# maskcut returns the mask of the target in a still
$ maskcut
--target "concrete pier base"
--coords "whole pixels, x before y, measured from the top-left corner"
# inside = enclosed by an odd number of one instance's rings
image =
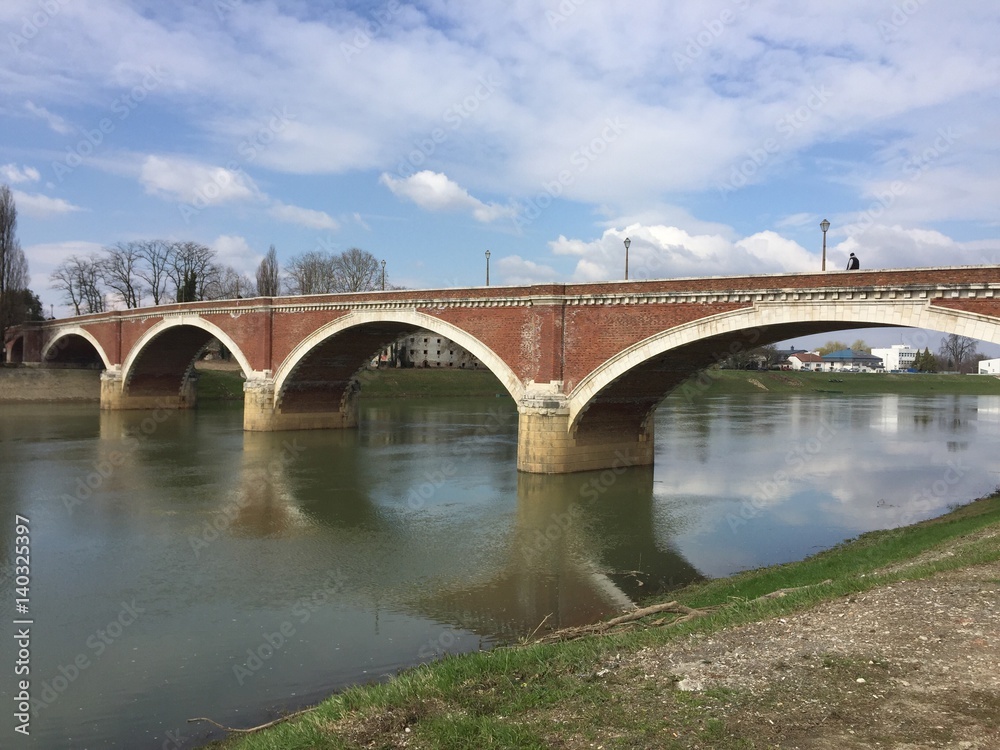
[[[285,412],[275,402],[274,381],[269,380],[248,380],[244,385],[244,430],[254,432],[293,430],[342,429],[358,427],[358,412],[357,391],[351,391],[342,398],[339,409],[326,411],[303,411]]]
[[[143,393],[130,393],[125,391],[125,386],[120,369],[102,371],[100,382],[100,409],[105,410],[144,410],[167,409],[194,409],[197,404],[197,377],[187,377],[179,390],[171,390],[169,383],[165,383],[162,392],[152,392],[158,389],[147,387]]]
[[[570,430],[569,415],[564,398],[556,394],[542,397],[525,397],[519,405],[518,442],[517,467],[519,471],[531,473],[556,474],[653,464],[654,444],[651,429],[630,432],[611,426],[603,430],[599,424],[582,434]]]

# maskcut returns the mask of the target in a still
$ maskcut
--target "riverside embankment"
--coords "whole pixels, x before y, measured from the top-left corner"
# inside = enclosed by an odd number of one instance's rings
[[[890,393],[902,395],[1000,395],[1000,377],[972,375],[835,373],[766,371],[707,370],[678,387],[669,398],[684,399],[738,394],[867,395]],[[414,369],[365,370],[360,375],[363,397],[386,398],[482,396],[506,396],[506,391],[490,371]],[[98,401],[100,393],[100,376],[98,370],[71,370],[22,367],[0,367],[0,402],[21,402]],[[200,401],[241,401],[243,397],[243,377],[233,363],[202,362],[197,365],[199,376],[198,393]]]
[[[30,367],[15,367],[5,366],[0,368],[0,403],[43,402],[75,402],[100,401],[100,371],[95,369],[50,369]]]
[[[651,617],[624,628],[565,642],[522,645],[447,659],[405,672],[387,683],[348,690],[275,726],[219,744],[229,750],[262,750],[266,748],[583,748],[608,747],[707,748],[995,748],[1000,746],[1000,619],[1000,495],[992,495],[933,520],[895,530],[872,532],[801,562],[743,573],[676,591],[669,598],[703,615],[672,626],[678,615]]]

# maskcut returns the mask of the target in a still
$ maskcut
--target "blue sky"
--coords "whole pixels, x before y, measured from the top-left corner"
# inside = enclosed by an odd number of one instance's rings
[[[386,260],[389,281],[410,287],[472,286],[485,282],[485,250],[490,249],[492,284],[622,279],[625,236],[631,237],[630,277],[643,278],[802,271],[820,268],[821,219],[829,218],[828,268],[842,268],[853,251],[867,268],[1000,263],[1000,8],[984,0],[952,4],[915,0],[896,3],[728,0],[699,2],[540,0],[334,2],[7,0],[0,7],[0,179],[16,191],[20,238],[32,270],[32,287],[60,314],[60,295],[49,287],[48,273],[62,259],[120,241],[152,237],[203,242],[217,250],[221,262],[251,274],[272,242],[281,260],[310,250],[361,247]],[[870,343],[898,343],[897,332],[866,335]]]

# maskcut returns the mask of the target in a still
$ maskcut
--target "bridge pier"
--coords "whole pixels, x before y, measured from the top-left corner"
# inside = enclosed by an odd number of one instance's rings
[[[601,425],[582,434],[570,427],[569,409],[564,394],[552,393],[526,395],[519,404],[517,469],[524,473],[557,474],[608,469],[617,470],[632,466],[652,465],[654,456],[654,441],[651,427],[638,430],[622,429],[620,425]]]
[[[179,391],[167,384],[161,392],[155,392],[159,389],[147,387],[138,393],[130,393],[126,391],[122,371],[117,364],[114,368],[102,371],[100,383],[100,409],[109,411],[122,410],[187,409],[193,409],[197,403],[197,379],[192,377],[185,378]]]
[[[339,400],[339,407],[325,410],[313,408],[308,410],[302,408],[288,411],[283,410],[280,403],[276,403],[275,392],[275,384],[272,378],[247,379],[244,385],[244,431],[261,432],[288,430],[327,429],[340,429],[356,427],[358,423],[358,391],[353,388],[347,390]]]

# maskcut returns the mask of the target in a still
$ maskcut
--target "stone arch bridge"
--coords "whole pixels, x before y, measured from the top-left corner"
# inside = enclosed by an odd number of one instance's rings
[[[525,472],[560,473],[653,463],[653,411],[666,394],[702,369],[737,351],[800,336],[859,327],[904,326],[927,328],[1000,344],[1000,266],[961,267],[839,272],[433,290],[411,290],[185,303],[95,314],[25,326],[6,344],[11,358],[50,366],[92,359],[102,365],[101,406],[105,409],[189,408],[196,402],[193,361],[214,336],[231,351],[246,377],[244,424],[246,430],[285,430],[351,427],[357,425],[357,373],[385,346],[416,329],[429,329],[462,345],[497,375],[518,406],[518,468]]]

